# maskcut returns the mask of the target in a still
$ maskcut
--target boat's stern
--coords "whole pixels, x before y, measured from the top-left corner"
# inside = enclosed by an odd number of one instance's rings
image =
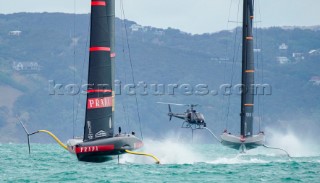
[[[261,132],[256,135],[251,136],[247,137],[237,136],[225,132],[220,136],[221,138],[221,143],[226,146],[239,150],[241,148],[243,148],[247,150],[255,148],[263,145],[265,140],[265,136],[263,132]]]

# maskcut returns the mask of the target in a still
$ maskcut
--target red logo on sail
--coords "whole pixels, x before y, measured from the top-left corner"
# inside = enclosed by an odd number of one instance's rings
[[[88,98],[87,105],[87,109],[94,109],[101,108],[112,107],[112,97],[104,97],[100,98]]]

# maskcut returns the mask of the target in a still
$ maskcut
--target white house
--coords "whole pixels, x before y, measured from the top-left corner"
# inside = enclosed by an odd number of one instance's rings
[[[13,62],[12,67],[14,70],[19,71],[31,71],[36,72],[34,71],[39,71],[41,70],[41,66],[36,62]]]
[[[23,31],[15,30],[13,31],[9,31],[8,35],[11,36],[20,36],[22,32]]]
[[[313,85],[320,85],[320,76],[315,76],[311,77],[312,78],[308,81],[312,82]]]

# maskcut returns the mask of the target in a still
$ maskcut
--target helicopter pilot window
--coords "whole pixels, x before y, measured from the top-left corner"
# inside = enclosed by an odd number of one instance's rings
[[[204,121],[204,117],[202,113],[196,113],[199,119]]]

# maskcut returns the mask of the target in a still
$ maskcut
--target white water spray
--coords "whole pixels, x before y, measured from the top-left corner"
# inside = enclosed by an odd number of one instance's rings
[[[161,164],[191,164],[199,162],[204,162],[205,158],[200,151],[197,151],[195,147],[191,144],[186,144],[179,142],[174,138],[168,138],[166,139],[157,141],[149,139],[145,139],[144,142],[144,147],[142,150],[143,152],[150,153],[154,155],[160,159]],[[149,163],[151,164],[155,162],[151,159],[145,157],[139,156],[125,155],[120,159],[120,163],[144,163],[142,164]]]
[[[267,134],[267,145],[284,149],[292,156],[296,157],[300,157],[319,156],[320,154],[320,147],[319,143],[316,143],[315,140],[307,136],[307,134],[302,134],[300,138],[293,130],[289,129],[283,132],[283,131],[276,130],[271,128],[267,128],[266,130]]]

